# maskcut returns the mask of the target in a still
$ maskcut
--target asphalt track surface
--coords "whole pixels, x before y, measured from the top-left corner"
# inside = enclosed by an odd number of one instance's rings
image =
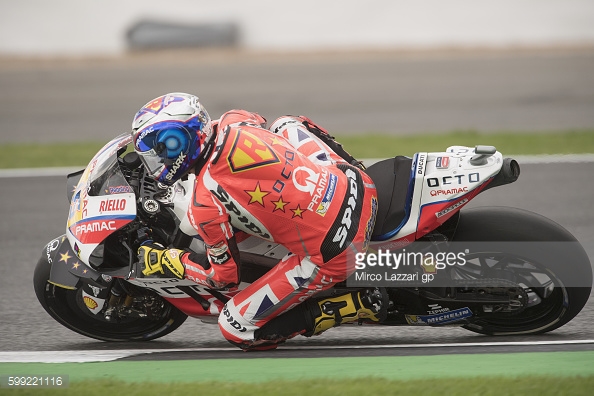
[[[179,329],[162,339],[146,343],[105,343],[92,340],[67,330],[49,317],[37,302],[32,285],[33,270],[45,243],[64,232],[68,204],[65,198],[64,177],[31,177],[26,178],[3,178],[0,195],[2,204],[0,232],[1,265],[0,270],[0,351],[70,351],[128,349],[199,349],[192,353],[174,352],[177,358],[234,356],[234,351],[227,350],[229,346],[219,333],[217,326],[205,324],[191,318]],[[553,332],[539,336],[489,337],[475,334],[460,328],[443,328],[347,326],[332,330],[319,337],[309,338],[300,337],[288,342],[289,346],[306,348],[302,350],[292,348],[276,356],[339,356],[375,353],[379,355],[427,354],[439,352],[473,353],[494,351],[545,350],[576,350],[576,346],[543,345],[537,346],[516,345],[496,346],[442,346],[432,353],[426,347],[410,348],[411,344],[431,344],[513,342],[551,342],[585,340],[594,340],[594,299],[572,322]],[[504,205],[526,209],[542,214],[561,224],[576,236],[584,246],[591,260],[594,261],[594,211],[592,177],[594,163],[523,165],[521,177],[516,183],[487,191],[471,202],[472,206]],[[361,346],[386,345],[366,352],[341,348]],[[225,348],[219,351],[201,350],[204,348]],[[582,351],[590,346],[580,346]],[[163,358],[172,358],[171,353]]]
[[[594,48],[578,50],[362,53],[325,55],[261,55],[217,52],[140,54],[116,59],[100,59],[92,61],[53,61],[23,62],[0,60],[0,142],[108,141],[115,135],[129,130],[133,116],[140,107],[157,96],[174,91],[190,92],[199,96],[214,119],[231,108],[242,108],[260,113],[270,121],[283,114],[305,114],[334,133],[360,133],[364,132],[415,133],[475,129],[481,131],[539,131],[594,127]]]
[[[241,107],[259,111],[270,119],[287,112],[308,114],[330,128],[346,132],[377,130],[397,133],[415,131],[444,131],[460,128],[476,128],[481,130],[585,128],[594,126],[594,51],[550,51],[530,53],[476,54],[421,54],[326,57],[288,58],[282,61],[274,57],[240,59],[233,55],[218,55],[221,59],[196,62],[193,54],[173,65],[144,55],[121,61],[80,62],[36,64],[0,63],[0,142],[89,140],[104,141],[128,128],[132,114],[149,99],[165,92],[179,90],[195,92],[208,99],[210,113],[216,116],[228,108]],[[0,351],[104,351],[116,349],[174,349],[229,348],[216,327],[190,319],[178,330],[162,339],[145,344],[97,342],[69,331],[51,319],[38,304],[32,288],[33,269],[45,243],[64,232],[67,210],[64,177],[0,178]],[[531,210],[559,222],[578,238],[594,262],[594,209],[593,162],[581,163],[524,165],[519,182],[487,191],[472,202],[471,206],[505,205]],[[396,348],[414,344],[594,340],[594,301],[590,301],[581,314],[563,328],[541,336],[486,337],[457,328],[403,328],[343,326],[311,339],[298,338],[287,344],[304,350],[291,348],[281,353],[291,356],[328,356],[333,347],[343,351],[351,346],[391,345],[395,348],[373,348],[376,354],[429,353],[427,348]],[[575,346],[502,347],[498,350],[575,350]],[[489,346],[448,347],[442,353],[495,351]],[[350,354],[362,353],[360,349],[350,349]]]

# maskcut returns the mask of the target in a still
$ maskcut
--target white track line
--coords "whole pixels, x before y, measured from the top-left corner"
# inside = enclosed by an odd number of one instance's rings
[[[35,177],[66,176],[71,173],[79,171],[85,168],[85,166],[81,166],[77,167],[63,167],[41,168],[34,168],[12,169],[0,169],[0,178],[12,178]]]
[[[594,162],[594,154],[556,154],[552,155],[504,155],[504,158],[509,157],[515,159],[520,165],[525,164],[542,164],[565,163],[589,163]],[[376,162],[380,161],[382,159],[373,158],[362,160],[365,165],[369,166]]]
[[[0,362],[13,363],[73,363],[96,362],[107,362],[127,357],[157,353],[198,352],[215,352],[240,351],[235,347],[222,347],[220,348],[199,348],[177,349],[148,349],[93,351],[41,351],[37,352],[27,351],[0,352]],[[518,346],[530,346],[584,344],[594,344],[594,340],[566,340],[564,341],[536,341],[502,342],[455,343],[429,344],[375,345],[359,345],[349,346],[345,345],[325,346],[281,346],[278,350],[327,350],[350,349],[383,349],[442,348]]]
[[[35,177],[63,176],[84,169],[84,165],[77,167],[36,168],[10,169],[0,169],[0,178],[12,178]],[[514,156],[509,156],[522,164],[538,164],[561,163],[587,163],[594,162],[594,154],[570,154],[566,155],[540,155],[528,156],[524,155]],[[368,166],[382,159],[363,159],[364,164]]]
[[[538,164],[561,163],[583,163],[594,162],[594,154],[573,154],[559,155],[535,155],[534,156],[520,155],[516,156],[512,155],[508,156],[514,159],[520,164]]]

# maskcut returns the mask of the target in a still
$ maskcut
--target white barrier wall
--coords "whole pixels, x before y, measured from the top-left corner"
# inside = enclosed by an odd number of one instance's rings
[[[0,0],[0,55],[87,55],[118,54],[126,51],[126,31],[135,23],[143,19],[190,24],[214,22],[236,23],[241,33],[241,48],[262,50],[349,49],[371,48],[382,49],[395,48],[452,46],[458,47],[481,46],[495,47],[594,44],[594,0],[358,0],[310,0],[290,1],[265,0],[66,0]]]

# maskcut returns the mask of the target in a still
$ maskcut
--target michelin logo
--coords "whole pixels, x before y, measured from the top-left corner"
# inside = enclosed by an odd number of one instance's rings
[[[473,316],[472,311],[468,308],[462,308],[447,312],[430,315],[405,315],[407,322],[412,325],[434,325],[450,323],[454,322]]]

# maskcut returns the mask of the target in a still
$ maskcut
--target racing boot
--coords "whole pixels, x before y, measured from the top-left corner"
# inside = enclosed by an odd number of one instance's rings
[[[386,288],[376,288],[352,292],[342,295],[318,299],[309,300],[276,317],[254,332],[254,342],[243,344],[233,344],[245,350],[257,350],[274,348],[279,344],[298,335],[302,335],[308,337],[319,334],[330,328],[338,326],[343,323],[358,321],[381,322],[386,319],[389,299]]]
[[[327,298],[315,301],[308,301],[307,303],[314,315],[313,328],[310,332],[303,334],[306,336],[317,335],[330,328],[346,323],[357,321],[381,322],[386,319],[389,300],[385,288],[375,288],[352,292],[346,294]]]
[[[180,279],[184,279],[185,267],[181,261],[182,255],[186,253],[184,250],[174,249],[166,249],[161,245],[152,243],[143,245],[138,250],[138,257],[142,275],[138,274],[139,277],[175,278]]]

